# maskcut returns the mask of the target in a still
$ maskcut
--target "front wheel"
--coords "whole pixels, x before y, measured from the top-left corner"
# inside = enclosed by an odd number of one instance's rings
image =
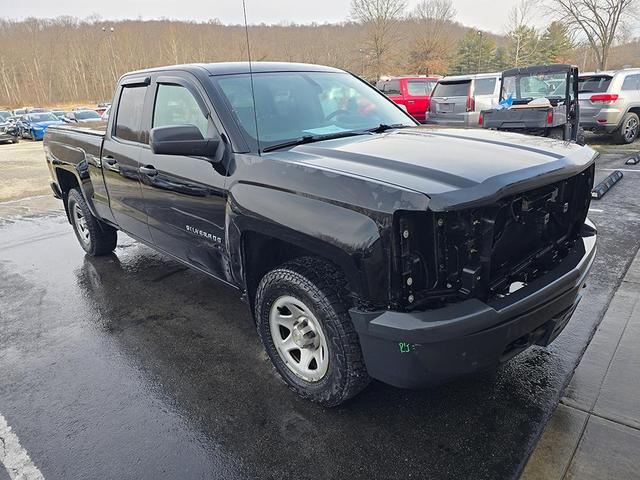
[[[69,217],[73,226],[77,239],[84,250],[91,256],[98,256],[105,255],[112,252],[115,248],[117,243],[117,230],[109,225],[102,222],[93,216],[85,200],[80,191],[76,189],[72,189],[69,193],[67,199],[67,206]]]
[[[342,277],[336,268],[324,261],[312,258],[302,258],[290,262],[266,274],[258,285],[255,301],[255,312],[258,332],[265,349],[279,375],[292,390],[302,397],[328,407],[336,406],[355,396],[368,385],[370,378],[366,370],[358,338],[347,310]]]
[[[613,135],[617,144],[629,144],[634,142],[638,136],[640,129],[640,120],[637,114],[632,112],[629,112],[624,116],[620,126]]]

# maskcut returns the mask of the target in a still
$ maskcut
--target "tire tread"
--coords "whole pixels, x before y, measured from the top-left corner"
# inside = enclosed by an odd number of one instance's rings
[[[266,274],[260,283],[256,292],[256,315],[258,332],[266,349],[271,336],[266,335],[268,328],[261,328],[261,322],[268,322],[268,312],[262,312],[262,301],[270,289],[283,283],[301,286],[310,283],[313,288],[308,288],[307,292],[314,302],[316,307],[324,317],[331,317],[333,326],[340,340],[340,346],[333,346],[340,349],[339,355],[344,355],[344,361],[340,361],[343,367],[335,370],[336,378],[330,382],[327,388],[321,391],[310,390],[288,382],[283,374],[274,366],[280,377],[292,390],[302,397],[325,406],[332,407],[343,403],[361,392],[370,382],[360,346],[359,338],[348,312],[349,301],[344,275],[333,265],[321,259],[310,257],[303,257],[288,262]]]

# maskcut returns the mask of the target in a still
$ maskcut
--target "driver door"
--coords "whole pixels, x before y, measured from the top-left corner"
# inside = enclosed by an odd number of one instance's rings
[[[140,157],[143,194],[147,211],[149,227],[153,242],[158,248],[186,262],[219,278],[226,279],[225,212],[227,196],[225,190],[225,170],[202,157],[156,154],[147,146],[142,152]],[[205,138],[221,138],[213,122],[213,109],[205,93],[194,78],[182,72],[171,73],[153,78],[154,99],[151,128],[175,125],[195,125]]]

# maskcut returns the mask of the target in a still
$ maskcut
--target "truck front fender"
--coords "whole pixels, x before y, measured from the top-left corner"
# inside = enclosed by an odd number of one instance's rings
[[[238,284],[247,285],[247,273],[246,256],[242,249],[244,235],[248,232],[255,232],[299,248],[313,255],[330,261],[339,267],[346,276],[352,293],[361,298],[384,304],[388,301],[388,265],[386,260],[385,249],[389,243],[389,230],[364,213],[317,198],[255,184],[240,183],[233,186],[229,193],[226,233],[232,261],[232,273]]]

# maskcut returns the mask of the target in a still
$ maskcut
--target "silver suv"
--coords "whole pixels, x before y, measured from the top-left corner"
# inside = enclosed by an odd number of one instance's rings
[[[501,73],[488,73],[483,74],[456,76],[448,76],[439,80],[432,93],[426,119],[428,123],[442,125],[469,127],[479,127],[479,115],[481,110],[491,109],[499,102],[500,84]]]
[[[579,85],[580,125],[586,130],[604,132],[613,134],[616,143],[626,144],[633,143],[638,136],[640,129],[640,68],[613,71],[607,71],[579,74]]]

